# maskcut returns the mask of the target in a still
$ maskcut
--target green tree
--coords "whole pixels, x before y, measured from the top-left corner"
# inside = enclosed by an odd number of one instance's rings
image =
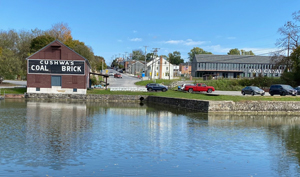
[[[25,57],[26,59],[29,55],[30,51],[30,43],[34,36],[31,32],[25,31],[23,30],[19,32],[19,33],[14,30],[11,30],[7,31],[0,31],[0,48],[5,51],[6,56],[12,57],[15,59],[13,59],[16,65],[20,65],[21,67],[18,71],[18,73],[13,74],[15,75],[22,76],[26,76],[26,70],[27,72],[26,66],[26,62]],[[9,50],[10,52],[6,51]],[[9,54],[9,55],[6,54],[10,53]]]
[[[96,70],[96,63],[94,54],[92,50],[93,49],[85,45],[78,45],[74,47],[73,50],[88,60],[92,68],[92,70]]]
[[[47,45],[55,40],[56,39],[48,35],[41,35],[43,36],[39,36],[33,39],[32,40],[30,44],[30,52],[31,54],[36,52]]]
[[[99,72],[99,70],[104,70],[105,68],[106,70],[107,66],[103,57],[99,56],[95,56],[96,68]],[[102,68],[102,62],[103,64],[103,69]]]
[[[73,40],[73,38],[68,38],[64,43],[64,44],[73,49],[74,48],[76,47],[74,46],[81,45],[85,45],[85,43],[78,40]]]
[[[192,61],[195,55],[198,54],[213,54],[210,52],[208,52],[204,50],[203,49],[198,47],[193,47],[195,48],[191,49],[192,50],[188,53],[189,57],[188,57],[190,61]]]
[[[119,66],[118,61],[117,63],[117,59],[118,58],[114,59],[111,65],[111,67],[115,67]]]
[[[292,51],[294,52],[292,52],[290,57],[293,62],[292,72],[294,73],[294,80],[298,86],[299,84],[300,86],[300,46],[297,47],[297,48]]]
[[[184,63],[184,61],[185,60],[181,59],[181,53],[178,51],[174,51],[173,53],[169,53],[168,56],[169,60],[171,64],[179,65],[180,63]]]
[[[240,49],[239,51],[236,47],[235,49],[232,49],[226,54],[231,55],[240,55]]]
[[[252,50],[249,51],[241,50],[241,55],[255,55],[252,51]]]
[[[8,49],[4,49],[2,52],[2,54],[0,57],[0,76],[2,76],[7,79],[15,79],[15,75],[16,76],[22,73],[21,67],[21,64],[18,59],[14,52],[13,51]]]
[[[154,59],[155,58],[154,53],[147,53],[146,57],[146,61],[150,61]]]
[[[145,59],[145,57],[143,52],[140,48],[139,50],[133,50],[131,56],[132,54],[132,60],[139,60],[144,61]]]

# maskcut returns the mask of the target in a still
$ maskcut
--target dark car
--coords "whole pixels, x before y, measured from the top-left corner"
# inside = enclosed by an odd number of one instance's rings
[[[299,95],[300,93],[300,86],[296,87],[293,89],[297,90],[297,95]]]
[[[256,86],[246,86],[246,87],[242,89],[241,94],[242,92],[242,95],[249,94],[253,95],[251,96],[258,95],[264,96],[265,95],[265,91]]]
[[[114,73],[114,78],[122,78],[122,75],[120,73],[116,73],[115,75]]]
[[[146,87],[148,91],[163,91],[164,92],[168,90],[169,89],[165,86],[155,83],[150,83],[152,84],[147,84]]]
[[[296,90],[292,87],[289,85],[275,84],[277,85],[271,85],[269,92],[270,95],[272,96],[277,94],[278,95],[284,96],[287,95],[291,95],[296,96],[297,94],[297,90]]]

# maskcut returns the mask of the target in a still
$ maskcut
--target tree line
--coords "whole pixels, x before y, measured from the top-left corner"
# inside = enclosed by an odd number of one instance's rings
[[[172,64],[177,65],[184,63],[184,59],[181,57],[181,53],[179,51],[175,51],[171,53],[170,53],[167,55],[163,55],[161,56]],[[126,60],[134,60],[145,61],[145,54],[142,50],[138,49],[140,50],[133,50],[132,52]],[[191,62],[196,54],[214,54],[211,52],[206,51],[201,48],[197,47],[194,47],[188,54],[188,58],[190,62]],[[234,49],[232,49],[226,54],[231,55],[254,55],[254,53],[250,50],[251,51],[240,50],[236,48]],[[146,56],[146,62],[149,62],[159,56],[153,52],[151,53],[147,53]],[[120,68],[124,67],[117,62],[118,58],[115,58],[113,61],[111,66],[114,67],[116,66]]]
[[[26,63],[26,58],[33,54],[53,41],[54,41],[56,38],[79,54],[86,58],[90,63],[93,70],[98,70],[98,71],[102,69],[102,61],[105,70],[106,66],[105,61],[103,57],[94,55],[92,47],[88,46],[83,42],[78,40],[73,39],[70,29],[66,23],[58,23],[53,25],[49,30],[44,31],[36,28],[36,29],[25,31],[27,30],[22,30],[18,32],[16,30],[0,31],[0,75],[6,79],[15,79],[17,75],[18,79],[26,79],[27,66]]]

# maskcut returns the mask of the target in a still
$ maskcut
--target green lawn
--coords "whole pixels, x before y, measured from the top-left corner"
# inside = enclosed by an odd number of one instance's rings
[[[26,88],[3,88],[1,89],[0,87],[0,95],[4,95],[4,93],[7,94],[24,94],[26,92]]]
[[[300,96],[248,96],[230,96],[224,95],[216,96],[208,95],[200,93],[193,93],[181,92],[170,90],[166,92],[127,92],[115,91],[111,92],[108,90],[100,90],[94,89],[88,91],[88,94],[104,94],[125,95],[150,95],[154,96],[171,97],[175,98],[194,99],[204,100],[221,101],[233,101],[237,102],[240,101],[300,101]]]
[[[242,101],[300,101],[300,96],[247,96],[230,96],[224,95],[216,96],[208,95],[200,93],[192,93],[182,92],[170,90],[166,92],[131,92],[113,91],[98,89],[87,90],[87,94],[101,94],[122,95],[149,95],[154,96],[171,97],[175,98],[194,99],[202,100],[223,101],[233,101],[237,102]],[[26,88],[9,88],[7,89],[0,89],[0,95],[3,95],[5,90],[5,94],[23,94],[26,92]]]

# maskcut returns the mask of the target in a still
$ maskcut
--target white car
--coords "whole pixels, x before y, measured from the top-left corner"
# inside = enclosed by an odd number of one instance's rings
[[[109,76],[114,76],[114,74],[115,73],[111,72],[110,71]]]

